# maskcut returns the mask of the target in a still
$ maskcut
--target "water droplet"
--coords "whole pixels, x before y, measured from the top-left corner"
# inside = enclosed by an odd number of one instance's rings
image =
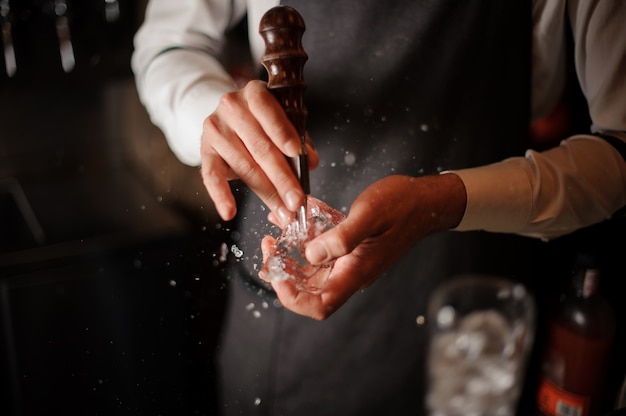
[[[177,283],[175,280],[171,280],[170,279],[169,284],[171,287],[176,287]]]
[[[352,153],[348,152],[347,151],[344,157],[344,163],[348,166],[353,166],[356,161],[356,155]]]
[[[437,318],[437,324],[442,328],[447,328],[451,326],[454,322],[456,313],[455,309],[451,306],[446,306],[441,308],[437,315],[436,320]]]
[[[257,398],[254,399],[254,404],[255,406],[259,406],[261,403],[261,399],[257,397]]]

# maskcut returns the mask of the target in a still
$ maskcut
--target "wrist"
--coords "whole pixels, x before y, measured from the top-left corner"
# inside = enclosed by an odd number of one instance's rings
[[[452,229],[457,227],[463,218],[466,209],[467,201],[467,195],[465,186],[461,178],[453,172],[446,172],[434,177],[437,195],[439,213],[438,215],[439,221],[437,221],[440,230]]]
[[[420,216],[421,223],[427,225],[427,233],[445,230],[452,229],[458,226],[462,219],[465,212],[467,200],[465,185],[459,176],[451,172],[447,172],[437,175],[432,175],[415,178],[409,178],[415,188],[412,193],[415,197],[414,203],[415,209],[415,213]]]

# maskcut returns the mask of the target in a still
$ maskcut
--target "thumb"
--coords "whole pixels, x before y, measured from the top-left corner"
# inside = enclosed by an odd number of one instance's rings
[[[359,227],[354,226],[348,217],[344,221],[335,227],[323,233],[314,239],[310,241],[305,250],[306,259],[313,265],[319,265],[338,258],[351,252],[364,238],[359,231]]]

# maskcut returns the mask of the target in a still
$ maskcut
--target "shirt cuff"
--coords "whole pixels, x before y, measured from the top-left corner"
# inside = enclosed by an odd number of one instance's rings
[[[467,205],[463,218],[455,230],[459,231],[482,230],[502,232],[518,232],[517,224],[527,224],[532,207],[532,188],[525,166],[528,162],[523,158],[513,158],[496,163],[480,167],[457,170],[453,172],[460,177],[466,187],[467,197]]]
[[[565,140],[558,146],[543,152],[527,151],[525,157],[516,157],[485,166],[454,171],[465,184],[467,196],[466,210],[463,218],[455,230],[461,231],[478,230],[511,233],[545,239],[555,238],[610,218],[615,212],[626,205],[626,166],[620,154],[609,144],[598,137],[587,135],[577,135]]]

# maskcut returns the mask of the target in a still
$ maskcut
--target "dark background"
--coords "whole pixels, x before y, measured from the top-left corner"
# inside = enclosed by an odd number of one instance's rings
[[[0,415],[205,415],[217,413],[214,353],[222,319],[227,286],[218,271],[223,250],[220,224],[202,186],[197,169],[181,165],[170,152],[160,132],[150,122],[136,95],[129,63],[133,36],[141,21],[145,5],[143,1],[121,0],[117,3],[92,0],[68,2],[67,14],[76,64],[70,73],[62,69],[55,23],[54,0],[12,0],[10,14],[18,71],[9,78],[0,53]],[[523,408],[531,408],[547,312],[569,280],[577,250],[600,252],[605,271],[601,289],[616,311],[619,328],[606,390],[606,410],[610,409],[626,369],[624,330],[625,224],[621,217],[549,243],[530,261],[538,275],[532,287],[540,312],[536,346],[530,364]],[[572,87],[565,98],[568,103],[555,117],[557,126],[572,132],[589,126],[580,92]],[[534,137],[533,147],[549,146],[554,137]],[[107,7],[117,7],[119,12],[107,15]]]
[[[144,5],[141,1],[68,1],[67,14],[75,60],[74,68],[66,73],[61,65],[54,0],[12,0],[10,16],[18,70],[10,78],[5,71],[5,61],[0,53],[0,415],[199,415],[216,413],[213,353],[221,322],[226,289],[217,272],[221,242],[215,235],[216,222],[213,207],[205,196],[197,170],[179,164],[170,153],[161,134],[150,123],[137,98],[130,68],[133,36],[142,18]]]

